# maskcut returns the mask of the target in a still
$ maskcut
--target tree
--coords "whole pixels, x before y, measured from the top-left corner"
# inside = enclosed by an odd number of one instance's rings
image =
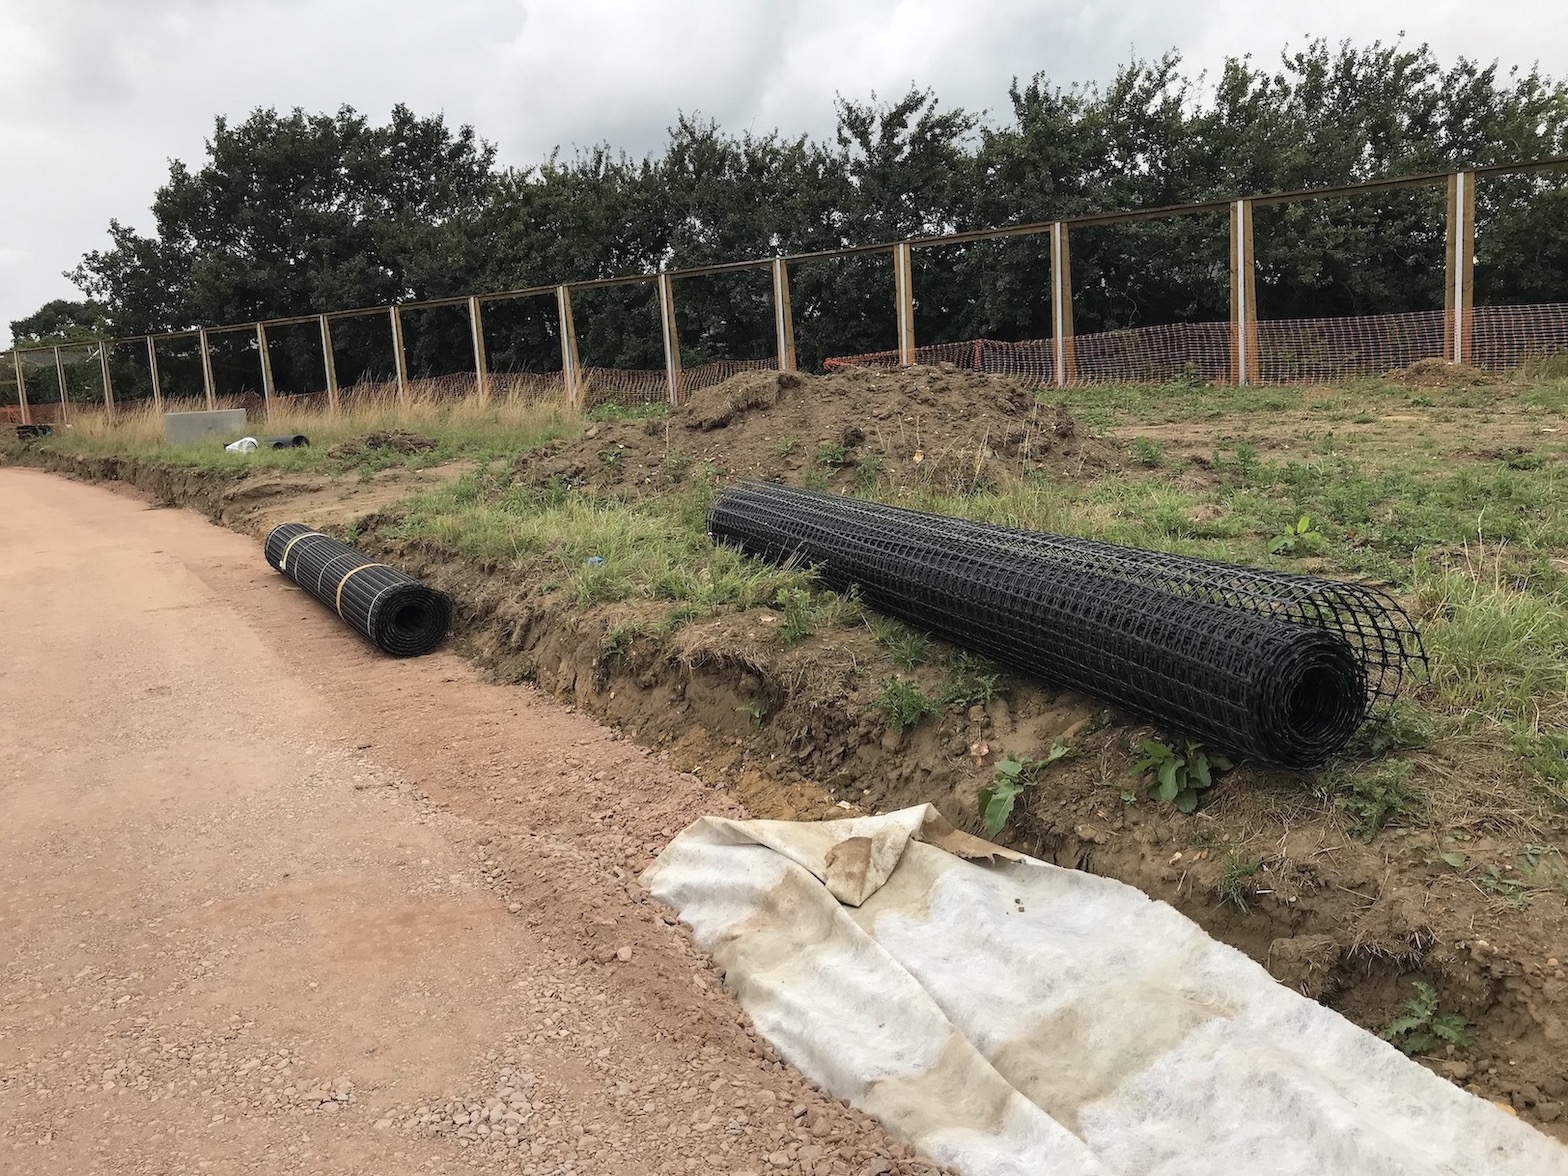
[[[31,315],[10,323],[12,337],[17,345],[48,345],[101,338],[107,331],[105,308],[100,304],[91,300],[73,300],[57,299],[49,302]]]
[[[472,225],[494,199],[494,150],[465,126],[453,132],[438,115],[422,119],[400,104],[381,127],[346,106],[332,116],[259,109],[236,126],[219,117],[203,163],[194,171],[176,160],[153,202],[156,234],[147,238],[118,223],[111,225],[112,248],[89,253],[71,276],[88,294],[109,308],[109,327],[125,334],[294,315],[444,294],[463,286],[466,275],[441,268],[450,241],[470,238]],[[339,357],[340,375],[351,382],[371,360],[352,351]],[[287,386],[293,368],[306,366],[306,356],[286,352],[277,359],[280,384]]]
[[[1190,74],[1177,54],[1129,62],[1102,85],[1063,88],[1044,74],[1013,82],[1002,118],[986,122],[915,87],[893,102],[840,98],[831,138],[729,132],[697,115],[679,115],[661,151],[636,159],[603,144],[524,169],[497,170],[494,149],[473,134],[397,106],[383,127],[344,107],[334,115],[259,110],[234,127],[220,119],[199,166],[173,165],[153,204],[156,230],[148,236],[112,222],[110,248],[88,254],[72,275],[89,299],[62,328],[130,334],[624,275],[988,227],[1568,154],[1568,87],[1547,75],[1463,60],[1445,65],[1425,46],[1315,41],[1264,67],[1247,58],[1228,59],[1212,78]],[[1440,308],[1444,225],[1441,187],[1257,208],[1258,298],[1264,318],[1317,317]],[[1073,304],[1078,332],[1228,317],[1228,231],[1224,212],[1073,231]],[[1050,333],[1050,266],[1045,236],[916,251],[916,328],[919,341],[1042,338]],[[1497,302],[1561,301],[1568,286],[1568,182],[1545,175],[1483,180],[1478,187],[1477,296]],[[801,362],[894,345],[892,265],[886,254],[798,264],[790,274]],[[765,269],[680,280],[676,313],[686,362],[770,356],[774,347],[771,297]],[[645,284],[583,291],[573,298],[582,357],[590,365],[647,368],[663,363],[653,286]],[[488,307],[489,355],[497,369],[554,371],[561,351],[552,301],[547,297]],[[446,309],[408,315],[408,345],[416,374],[462,370],[471,362],[463,311]],[[390,374],[389,337],[382,319],[339,320],[337,363],[343,381]],[[320,348],[305,328],[280,332],[273,363],[281,386],[320,385]],[[255,386],[254,356],[235,343],[217,360],[225,387]],[[47,308],[23,322],[37,338],[56,330]]]

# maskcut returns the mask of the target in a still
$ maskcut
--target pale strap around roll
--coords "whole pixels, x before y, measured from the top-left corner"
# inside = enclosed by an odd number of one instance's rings
[[[335,597],[335,606],[341,620],[343,616],[341,608],[342,595],[345,584],[355,575],[370,568],[385,567],[390,566],[382,563],[368,563],[355,568],[344,575],[337,586]]]

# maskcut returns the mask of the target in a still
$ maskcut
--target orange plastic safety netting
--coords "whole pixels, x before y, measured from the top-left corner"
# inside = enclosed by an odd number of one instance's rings
[[[916,347],[913,360],[920,364],[950,363],[967,369],[1011,376],[1030,384],[1160,383],[1189,378],[1218,383],[1236,381],[1245,362],[1249,383],[1275,384],[1325,382],[1380,375],[1425,359],[1455,356],[1453,315],[1438,310],[1398,314],[1258,322],[1244,350],[1236,348],[1229,321],[1171,324],[1078,335],[1065,341],[1060,357],[1053,339],[1019,341],[976,340]],[[1485,370],[1509,370],[1533,359],[1568,349],[1568,303],[1476,308],[1461,325],[1460,353],[1467,363]],[[854,366],[892,367],[900,363],[897,350],[826,359],[825,370]]]
[[[645,370],[586,368],[582,372],[583,406],[590,409],[607,403],[625,408],[669,403],[670,385],[668,374],[663,369]],[[742,372],[777,369],[777,360],[772,358],[761,360],[723,360],[684,369],[678,373],[678,392],[683,396],[714,386]]]

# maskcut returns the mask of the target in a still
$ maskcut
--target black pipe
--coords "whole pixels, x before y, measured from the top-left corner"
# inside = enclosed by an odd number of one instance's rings
[[[285,574],[373,642],[382,651],[397,657],[414,656],[432,651],[446,635],[451,621],[451,601],[446,595],[392,567],[371,560],[360,553],[299,523],[284,523],[270,531],[263,548],[268,564]]]
[[[855,585],[866,605],[1037,677],[1104,699],[1130,714],[1225,750],[1289,768],[1316,767],[1347,744],[1375,704],[1392,698],[1406,669],[1425,660],[1418,633],[1404,611],[1385,593],[1360,585],[1019,530],[764,483],[742,483],[721,493],[708,515],[710,537],[775,563],[794,561],[810,566],[825,584],[841,590]]]

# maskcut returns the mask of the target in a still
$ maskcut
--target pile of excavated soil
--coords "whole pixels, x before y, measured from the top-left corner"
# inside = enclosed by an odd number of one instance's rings
[[[1415,362],[1407,367],[1386,373],[1384,378],[1390,382],[1412,387],[1433,388],[1460,388],[1498,383],[1501,377],[1470,365],[1437,358],[1427,358]]]
[[[957,494],[1013,476],[1036,472],[1073,477],[1096,474],[1121,462],[1115,443],[1083,435],[1063,406],[1041,405],[1034,391],[1015,380],[943,366],[889,370],[851,369],[820,376],[789,372],[749,372],[698,393],[664,419],[597,423],[581,436],[522,456],[516,469],[521,480],[534,485],[559,484],[628,498],[656,494],[709,473],[724,481],[749,478],[834,489],[919,485]]]
[[[335,458],[358,457],[371,452],[384,451],[405,454],[416,454],[434,450],[440,443],[434,438],[400,429],[373,431],[362,437],[351,438],[338,443],[328,450],[328,455]]]

